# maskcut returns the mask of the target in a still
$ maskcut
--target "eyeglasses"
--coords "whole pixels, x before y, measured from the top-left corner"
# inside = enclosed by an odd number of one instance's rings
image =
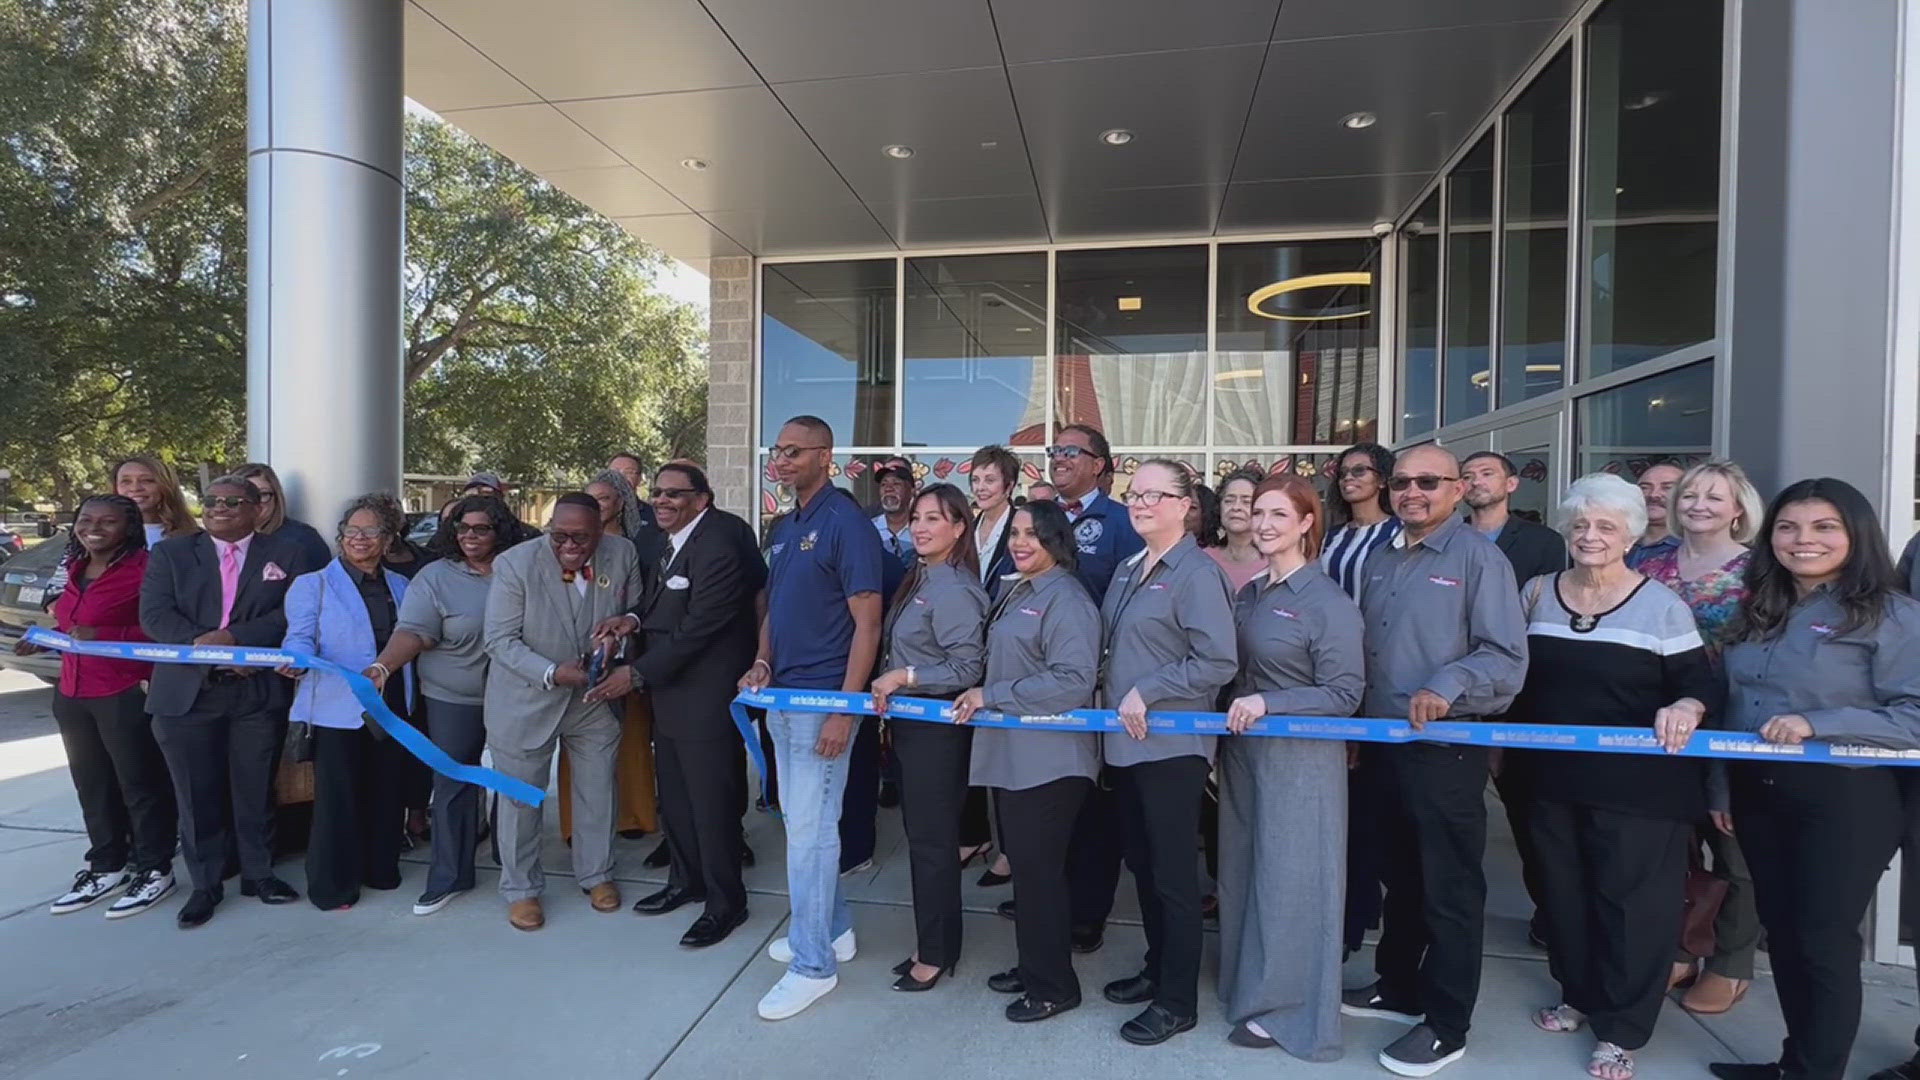
[[[1339,475],[1350,478],[1360,478],[1372,473],[1378,473],[1377,469],[1370,465],[1357,465],[1347,466],[1338,470]]]
[[[240,496],[208,496],[202,500],[204,505],[209,508],[217,508],[236,509],[242,506],[253,504],[256,500]]]
[[[1404,492],[1412,485],[1417,485],[1422,492],[1435,492],[1442,483],[1458,482],[1459,477],[1448,476],[1423,475],[1412,477],[1396,475],[1389,480],[1389,488],[1395,492]]]
[[[453,535],[460,536],[468,535],[491,536],[497,531],[491,523],[471,524],[464,522],[456,522],[452,527]]]
[[[1165,498],[1182,498],[1187,496],[1181,496],[1174,493],[1152,490],[1127,490],[1120,498],[1125,505],[1151,507],[1158,505]]]
[[[803,453],[809,451],[831,449],[824,445],[803,446],[799,445],[778,445],[772,448],[772,456],[790,462],[795,460]]]
[[[689,498],[698,493],[696,489],[686,488],[656,488],[653,493],[654,497],[676,501]]]
[[[356,539],[373,540],[382,538],[386,535],[385,530],[377,526],[371,527],[349,526],[341,529],[341,537],[347,539]]]
[[[555,530],[549,534],[556,546],[588,547],[592,542],[596,534],[589,532],[567,532]]]
[[[1046,453],[1050,459],[1063,460],[1069,460],[1079,457],[1093,458],[1098,456],[1095,452],[1089,449],[1073,445],[1058,445],[1047,448]]]

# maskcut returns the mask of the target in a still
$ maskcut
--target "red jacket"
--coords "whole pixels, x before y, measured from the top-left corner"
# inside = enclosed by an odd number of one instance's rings
[[[76,626],[92,627],[98,641],[150,641],[139,625],[140,590],[149,554],[140,549],[119,560],[82,590],[79,585],[88,561],[85,555],[67,565],[69,580],[52,609],[57,629],[66,633]],[[96,698],[114,696],[151,677],[151,663],[63,654],[58,692],[70,698]]]

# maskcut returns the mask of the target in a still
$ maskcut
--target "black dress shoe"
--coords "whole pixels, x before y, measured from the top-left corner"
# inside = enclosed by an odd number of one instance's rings
[[[1156,983],[1143,973],[1113,981],[1103,987],[1103,996],[1111,1002],[1125,1005],[1136,1004],[1151,1001],[1156,993]]]
[[[1077,927],[1070,928],[1070,945],[1072,952],[1082,954],[1095,952],[1102,947],[1104,939],[1104,928],[1099,926],[1089,927]]]
[[[644,858],[643,865],[648,868],[657,869],[669,866],[671,861],[669,846],[664,838],[658,846]]]
[[[218,891],[195,890],[190,895],[186,903],[177,915],[178,924],[182,929],[198,927],[209,921],[222,898]]]
[[[1723,1062],[1708,1064],[1709,1073],[1723,1080],[1777,1080],[1782,1075],[1779,1065],[1775,1063],[1758,1064],[1752,1063],[1730,1063]]]
[[[284,881],[274,876],[269,876],[261,879],[250,881],[243,880],[240,890],[242,896],[259,898],[264,904],[279,905],[294,902],[300,899],[300,894]]]
[[[749,912],[743,908],[733,915],[717,918],[708,912],[699,916],[681,938],[679,944],[687,948],[705,948],[723,941],[735,929],[746,921]]]
[[[619,830],[617,835],[622,839],[633,840],[640,840],[645,838],[649,834],[648,830],[635,828],[636,829],[625,829]]]
[[[679,887],[670,885],[639,900],[633,906],[633,911],[638,914],[649,915],[657,915],[671,912],[689,903],[704,900],[704,896]]]
[[[996,873],[990,867],[980,875],[976,882],[979,887],[997,887],[1009,883],[1012,879],[1012,875]]]
[[[1120,1033],[1125,1040],[1136,1045],[1157,1045],[1180,1033],[1190,1030],[1197,1024],[1197,1018],[1193,1016],[1177,1016],[1162,1006],[1156,1004],[1148,1006],[1141,1014],[1123,1024]]]
[[[988,988],[995,992],[1009,994],[1024,994],[1025,990],[1024,982],[1017,968],[991,975],[987,981]]]
[[[951,976],[954,972],[954,967],[950,966],[936,971],[934,975],[923,982],[914,978],[911,972],[911,963],[907,970],[899,973],[899,977],[892,985],[892,990],[904,992],[921,992],[933,989],[940,981],[943,976]]]
[[[1017,919],[1017,909],[1015,900],[1009,899],[1002,902],[996,906],[996,912],[1002,917],[1010,920]]]
[[[1038,1001],[1026,996],[1022,996],[1009,1004],[1004,1012],[1008,1020],[1018,1023],[1027,1023],[1043,1020],[1078,1007],[1081,1003],[1081,998],[1077,996],[1063,1001],[1049,1002]]]

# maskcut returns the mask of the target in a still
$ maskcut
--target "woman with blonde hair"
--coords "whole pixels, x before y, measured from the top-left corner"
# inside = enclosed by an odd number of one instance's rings
[[[248,462],[232,470],[231,474],[246,480],[260,495],[263,507],[257,531],[264,534],[281,534],[295,540],[308,555],[314,565],[323,566],[332,559],[332,552],[326,541],[314,527],[289,515],[284,487],[273,468],[266,463]]]
[[[174,472],[167,463],[154,455],[134,454],[117,461],[110,472],[114,493],[131,498],[141,511],[148,548],[166,538],[191,534],[200,530]]]

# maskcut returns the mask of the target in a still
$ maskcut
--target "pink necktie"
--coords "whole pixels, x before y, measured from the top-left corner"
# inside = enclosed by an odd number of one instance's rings
[[[240,553],[237,545],[231,544],[225,546],[221,567],[222,613],[220,628],[224,629],[228,626],[240,583],[241,567]]]

